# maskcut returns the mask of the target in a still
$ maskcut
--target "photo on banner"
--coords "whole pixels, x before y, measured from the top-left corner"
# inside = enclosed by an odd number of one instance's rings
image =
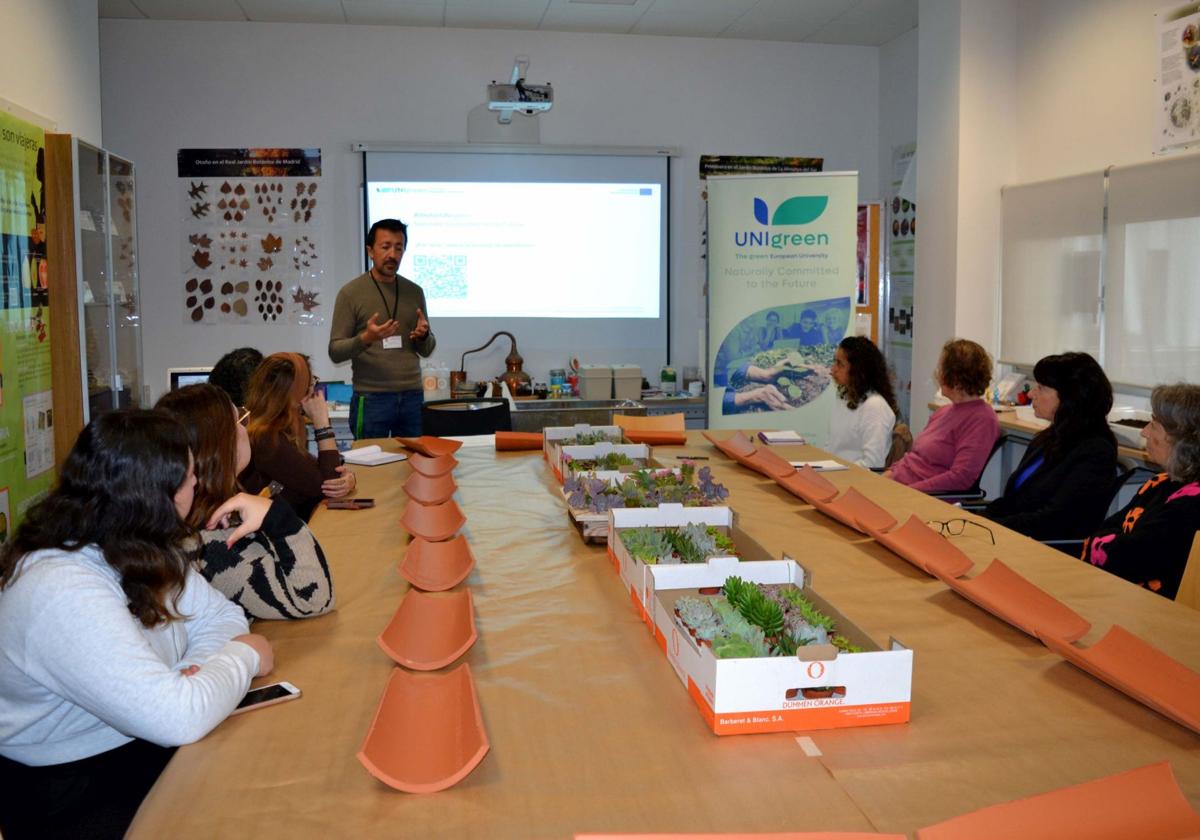
[[[713,386],[709,395],[709,425],[715,428],[794,429],[819,445],[827,438],[830,410],[837,393],[831,378],[832,357],[850,325],[857,280],[857,173],[806,174],[712,177],[708,184],[708,363]]]

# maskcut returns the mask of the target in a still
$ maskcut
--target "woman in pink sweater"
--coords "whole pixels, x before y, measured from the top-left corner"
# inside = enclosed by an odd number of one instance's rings
[[[986,391],[991,378],[992,361],[986,350],[974,341],[955,339],[944,344],[935,375],[942,392],[951,404],[935,411],[926,427],[915,440],[912,450],[883,474],[899,482],[925,492],[959,491],[972,487],[985,465],[999,434],[999,426],[994,411],[981,397]]]

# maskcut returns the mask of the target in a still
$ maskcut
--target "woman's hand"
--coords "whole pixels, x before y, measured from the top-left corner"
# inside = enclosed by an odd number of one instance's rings
[[[882,477],[891,479],[893,476],[893,469],[887,469],[882,472]]]
[[[247,644],[258,653],[260,661],[259,668],[255,676],[265,676],[273,670],[274,661],[273,656],[273,650],[269,641],[262,635],[252,633],[236,636],[232,640]]]
[[[356,476],[346,465],[336,467],[340,477],[324,481],[322,485],[322,493],[329,498],[341,498],[352,492],[356,486]]]
[[[329,411],[324,397],[321,393],[314,391],[300,403],[301,409],[305,415],[309,417],[315,427],[319,428],[330,426]]]
[[[226,540],[226,546],[230,548],[241,538],[258,530],[262,525],[272,504],[272,499],[243,493],[239,493],[224,503],[213,512],[205,526],[209,530],[229,527],[231,514],[238,513],[241,523]]]

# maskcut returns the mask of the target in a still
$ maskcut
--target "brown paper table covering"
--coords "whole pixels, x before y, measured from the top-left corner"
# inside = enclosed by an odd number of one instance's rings
[[[409,540],[399,524],[407,463],[357,469],[360,495],[377,498],[369,511],[318,511],[312,523],[330,559],[339,609],[320,619],[255,624],[276,646],[276,678],[295,682],[305,695],[298,701],[232,718],[200,742],[180,749],[138,813],[132,837],[283,836],[568,837],[575,832],[661,832],[821,830],[907,832],[974,809],[1168,759],[1192,804],[1200,803],[1200,737],[1074,668],[1030,637],[976,607],[881,546],[816,512],[766,479],[729,461],[695,432],[685,447],[663,448],[659,456],[706,455],[744,529],[775,556],[786,552],[811,570],[816,588],[882,645],[893,635],[915,651],[910,724],[804,733],[822,754],[809,757],[792,735],[713,736],[630,604],[601,547],[584,545],[572,529],[549,470],[539,456],[463,447],[454,475],[477,565],[464,583],[475,598],[479,638],[468,654],[492,748],[478,768],[453,789],[429,796],[400,794],[374,780],[354,759],[393,664],[374,642],[409,586],[395,570]],[[982,568],[995,556],[1093,622],[1083,642],[1091,645],[1116,621],[1194,669],[1200,669],[1200,615],[1011,532],[993,526],[996,547],[976,528],[953,540]],[[826,476],[841,489],[852,485],[897,517],[948,519],[962,511],[854,467]],[[829,457],[811,447],[778,447],[791,460]]]

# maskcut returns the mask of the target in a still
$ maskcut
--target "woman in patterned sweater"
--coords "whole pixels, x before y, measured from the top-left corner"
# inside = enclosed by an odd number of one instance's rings
[[[1166,471],[1146,481],[1126,507],[1104,522],[1099,531],[1084,543],[1082,559],[1165,597],[1175,599],[1193,540],[1200,526],[1200,386],[1181,384],[1155,387],[1151,395],[1152,421],[1142,431],[1150,459],[1166,467]]]
[[[238,492],[236,477],[249,461],[250,447],[246,431],[238,421],[237,410],[225,393],[215,386],[200,383],[165,394],[155,407],[177,418],[186,428],[195,461],[197,485],[187,524],[200,532],[202,547],[198,568],[206,579],[253,618],[262,619],[306,618],[326,613],[334,608],[334,591],[325,557],[313,534],[287,503]],[[234,527],[234,514],[241,521]]]

